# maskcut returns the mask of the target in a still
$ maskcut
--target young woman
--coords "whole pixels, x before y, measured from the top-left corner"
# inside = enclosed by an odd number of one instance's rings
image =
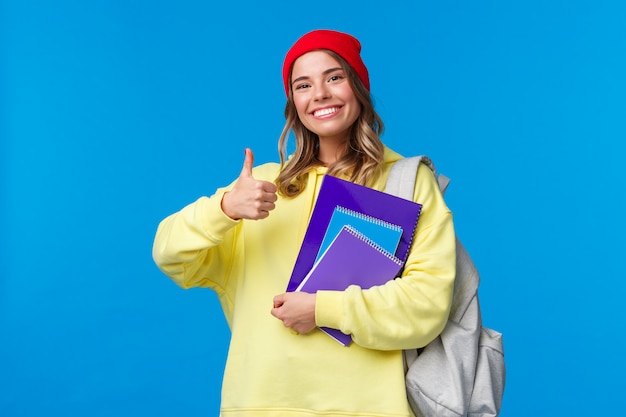
[[[344,291],[285,292],[324,175],[332,175],[383,191],[390,166],[402,156],[385,147],[379,137],[384,127],[371,102],[368,71],[360,56],[361,43],[349,34],[327,30],[316,30],[303,35],[286,54],[283,77],[287,101],[285,112],[286,124],[279,141],[281,163],[269,163],[253,168],[253,153],[246,148],[242,171],[237,179],[209,197],[202,197],[160,222],[154,242],[153,257],[160,269],[182,287],[209,287],[217,293],[232,333],[222,388],[221,416],[411,416],[405,392],[402,349],[425,346],[444,328],[449,313],[455,270],[455,240],[451,213],[443,201],[433,174],[426,166],[419,169],[414,199],[423,205],[419,223],[402,278],[364,291],[355,285]],[[336,328],[352,335],[353,343],[345,348],[319,330],[319,326]],[[289,157],[285,152],[290,131],[295,135],[295,151]]]

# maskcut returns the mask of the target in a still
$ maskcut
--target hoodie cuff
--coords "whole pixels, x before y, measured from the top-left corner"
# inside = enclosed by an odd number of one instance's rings
[[[197,202],[199,213],[201,213],[202,225],[203,228],[206,232],[211,231],[212,237],[217,240],[221,241],[226,232],[241,222],[241,220],[234,220],[224,213],[221,207],[221,201],[224,194],[220,194],[209,197],[201,197]]]
[[[338,329],[343,331],[342,326],[344,319],[344,292],[340,291],[318,291],[316,295],[315,316],[316,325],[322,327],[326,327]]]

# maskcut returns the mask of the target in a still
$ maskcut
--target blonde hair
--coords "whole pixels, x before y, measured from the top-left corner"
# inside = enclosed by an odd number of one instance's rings
[[[339,62],[346,73],[351,87],[361,107],[360,114],[350,130],[346,151],[342,158],[329,166],[327,175],[340,176],[346,176],[353,182],[366,186],[372,184],[380,173],[384,154],[384,146],[380,138],[384,129],[384,124],[374,108],[370,93],[365,87],[351,66],[339,55],[329,50],[323,50],[332,56]],[[317,149],[319,142],[319,137],[304,126],[298,117],[291,90],[284,111],[286,122],[278,142],[278,149],[280,157],[281,167],[280,173],[275,181],[280,194],[289,197],[295,197],[303,191],[306,185],[306,173],[316,166],[323,165],[317,158]],[[296,147],[294,153],[287,160],[287,145],[290,133],[294,134]]]

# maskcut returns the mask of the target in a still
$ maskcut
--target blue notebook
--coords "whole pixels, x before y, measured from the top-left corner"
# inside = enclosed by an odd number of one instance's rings
[[[320,290],[330,290],[343,291],[351,285],[357,285],[363,289],[367,289],[377,285],[381,285],[395,278],[401,269],[403,261],[384,249],[352,227],[344,226],[323,253],[310,271],[295,290],[311,293],[315,293]],[[323,327],[319,328],[344,346],[350,345],[351,335],[345,334],[339,330]]]
[[[366,236],[388,252],[395,255],[402,233],[402,227],[368,215],[340,206],[338,206],[334,209],[317,256],[316,261],[320,258],[321,254],[327,249],[331,242],[337,235],[344,225],[349,225],[362,234]]]

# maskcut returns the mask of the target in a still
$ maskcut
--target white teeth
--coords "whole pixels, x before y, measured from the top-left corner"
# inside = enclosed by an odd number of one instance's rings
[[[334,107],[332,108],[328,108],[320,110],[314,112],[314,116],[318,117],[328,115],[333,113],[337,111],[338,109]]]

